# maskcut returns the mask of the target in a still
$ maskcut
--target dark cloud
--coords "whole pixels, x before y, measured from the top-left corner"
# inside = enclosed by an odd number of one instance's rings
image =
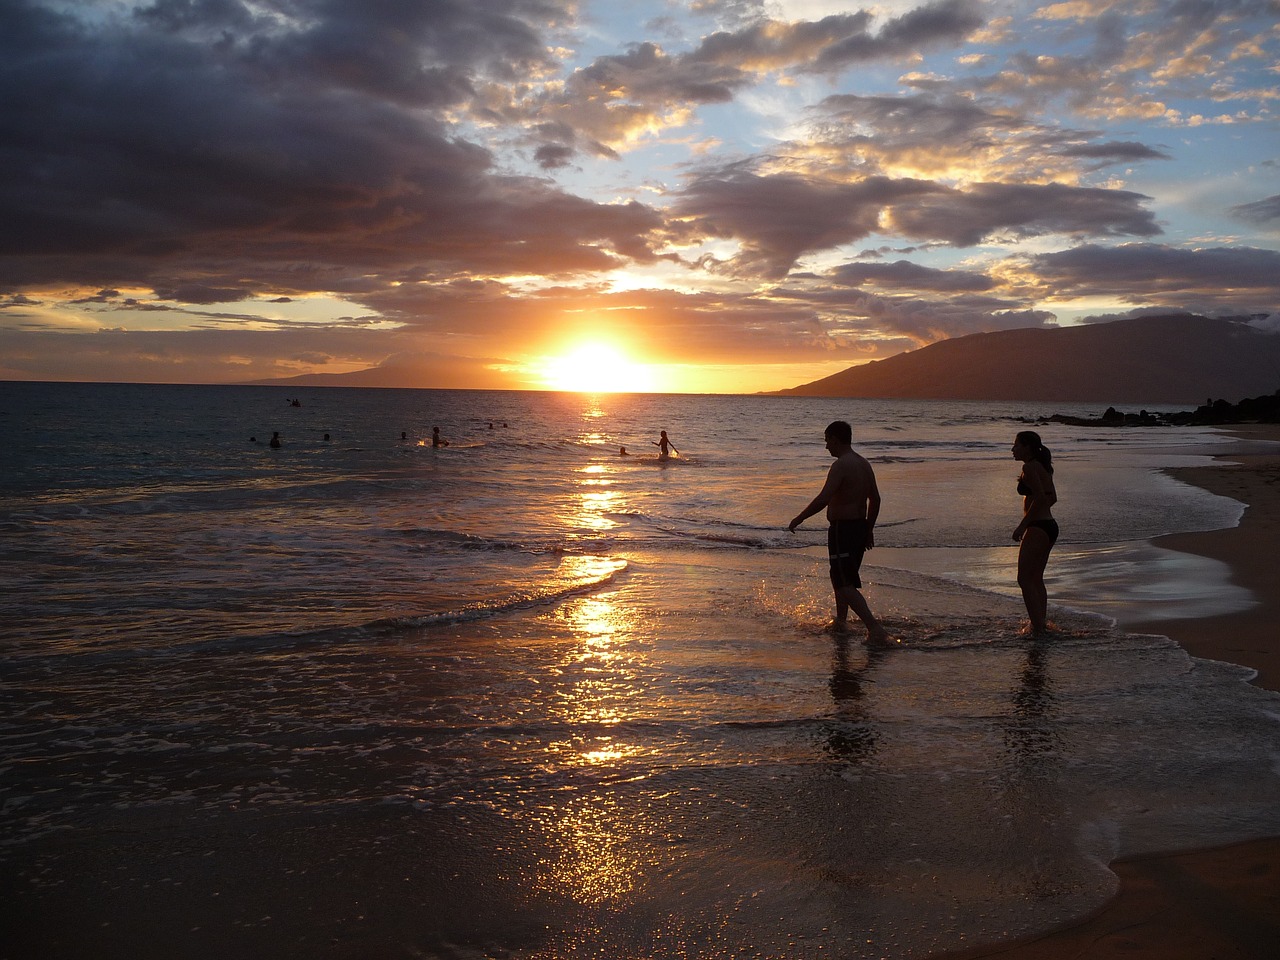
[[[1263,226],[1268,226],[1280,221],[1280,195],[1274,195],[1263,200],[1231,207],[1231,213],[1243,221]]]
[[[74,304],[105,303],[111,302],[120,296],[120,292],[113,289],[103,289],[93,296],[74,299],[67,302]]]
[[[840,94],[825,98],[819,106],[820,130],[831,137],[853,130],[869,128],[875,132],[861,138],[868,140],[887,138],[899,144],[926,143],[962,144],[971,147],[992,144],[996,139],[1032,126],[1022,115],[1006,110],[994,110],[973,99],[957,95],[919,94],[905,96]]]
[[[364,276],[432,264],[439,271],[555,273],[608,267],[629,257],[652,257],[647,235],[661,220],[639,205],[598,204],[563,192],[546,182],[498,174],[490,151],[452,135],[428,109],[439,76],[407,72],[409,62],[436,62],[479,79],[545,64],[546,53],[531,22],[563,14],[555,4],[360,4],[305,2],[247,7],[237,3],[158,3],[131,18],[107,18],[90,29],[39,5],[19,0],[0,7],[0,136],[8,146],[0,155],[0,285],[61,281],[96,285],[151,284],[164,291],[190,289],[194,283],[248,293],[302,291],[285,276],[301,258],[309,262],[309,283],[333,274]],[[398,71],[397,77],[375,75],[375,69]]]
[[[740,166],[698,175],[689,182],[676,209],[710,237],[738,239],[745,249],[729,266],[735,271],[777,278],[785,274],[802,255],[863,239],[886,226],[915,239],[968,247],[1005,236],[1021,238],[1054,234],[1082,237],[1159,234],[1153,215],[1140,206],[1147,198],[1137,193],[1060,185],[981,183],[962,190],[927,181],[874,177],[849,183],[787,174],[762,175]]]
[[[794,175],[760,175],[740,166],[699,175],[689,182],[676,209],[679,214],[692,218],[708,236],[739,239],[745,249],[730,266],[736,271],[778,278],[784,275],[801,255],[861,239],[876,231],[881,210],[888,204],[940,189],[931,183],[874,178],[851,184]]]
[[[980,183],[963,190],[937,190],[891,207],[889,214],[893,228],[912,238],[941,240],[956,246],[969,246],[1006,235],[1019,239],[1054,234],[1076,237],[1120,236],[1149,236],[1161,233],[1152,214],[1140,205],[1151,198],[1127,191],[1075,187],[1059,184]]]
[[[1054,296],[1109,297],[1124,303],[1164,306],[1213,315],[1240,313],[1271,313],[1280,298],[1280,251],[1244,247],[1230,248],[1185,249],[1146,243],[1109,247],[1089,245],[1028,258],[1029,269]]]
[[[824,49],[808,69],[817,72],[839,71],[868,60],[906,56],[936,45],[959,43],[985,23],[979,4],[971,0],[941,0],[919,7],[887,22],[875,36],[862,32],[856,32]]]
[[[991,278],[983,274],[960,270],[944,270],[926,267],[904,260],[899,260],[891,263],[877,264],[852,263],[846,264],[830,272],[827,276],[835,283],[852,286],[871,285],[882,288],[904,288],[918,291],[927,290],[950,293],[961,292],[981,292],[993,289],[997,283]]]
[[[1169,154],[1136,142],[1128,141],[1126,142],[1110,142],[1069,146],[1063,149],[1063,155],[1114,163],[1132,162],[1151,159],[1172,159]]]
[[[957,167],[988,172],[986,179],[1006,179],[1016,181],[1077,180],[1080,173],[1100,170],[1114,164],[1169,159],[1171,155],[1134,141],[1095,141],[1098,132],[1037,123],[1024,112],[952,91],[930,91],[909,95],[870,95],[840,94],[825,98],[813,112],[814,140],[823,145],[823,160],[842,159],[846,169],[880,173],[897,166],[925,173],[945,174]]]
[[[158,298],[182,303],[197,304],[230,303],[245,299],[251,295],[250,291],[243,287],[215,287],[197,283],[188,283],[172,287],[158,286],[154,292]]]
[[[435,108],[461,103],[473,94],[476,81],[481,78],[510,82],[553,67],[539,28],[565,18],[564,4],[537,0],[508,0],[501,4],[436,0],[426,3],[350,3],[343,0],[271,0],[249,6],[235,0],[160,0],[135,14],[140,23],[195,49],[208,44],[219,48],[219,61],[256,76],[274,89],[314,89],[318,86],[367,94],[381,100],[417,107]]]
[[[1015,300],[965,293],[918,296],[893,294],[820,285],[802,286],[789,284],[774,293],[776,300],[808,304],[816,308],[823,320],[829,338],[836,342],[877,337],[888,340],[899,338],[907,342],[898,344],[895,351],[972,333],[1050,324],[1055,318],[1051,312],[1032,309]]]

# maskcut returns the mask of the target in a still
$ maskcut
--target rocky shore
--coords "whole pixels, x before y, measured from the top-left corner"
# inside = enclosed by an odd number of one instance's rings
[[[1234,404],[1225,400],[1208,399],[1205,404],[1193,410],[1168,413],[1152,413],[1145,410],[1127,413],[1110,406],[1099,418],[1084,418],[1057,414],[1044,418],[1041,422],[1058,423],[1077,426],[1123,427],[1131,426],[1194,425],[1216,425],[1250,423],[1280,423],[1280,389],[1272,394],[1242,400]]]

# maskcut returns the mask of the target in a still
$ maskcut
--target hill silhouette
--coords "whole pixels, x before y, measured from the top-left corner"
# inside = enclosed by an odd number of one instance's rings
[[[977,334],[941,341],[909,352],[854,367],[828,377],[773,394],[778,395],[938,399],[1198,404],[1214,397],[1240,397],[1274,392],[1280,385],[1280,334],[1267,333],[1242,321],[1179,315],[1150,316],[1062,328],[1029,328]]]

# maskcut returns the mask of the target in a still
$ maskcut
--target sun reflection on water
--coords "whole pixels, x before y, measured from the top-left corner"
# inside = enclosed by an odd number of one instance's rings
[[[652,848],[647,839],[654,829],[643,807],[612,789],[611,785],[629,778],[628,763],[651,749],[630,740],[624,725],[651,713],[643,678],[643,647],[639,645],[639,614],[623,589],[572,598],[560,605],[555,616],[568,628],[571,640],[562,651],[557,668],[561,683],[552,709],[571,733],[552,747],[558,763],[581,770],[582,780],[556,804],[543,809],[539,817],[552,855],[539,884],[560,894],[567,892],[579,903],[608,903],[633,895],[650,863]]]
[[[574,512],[566,518],[570,525],[599,533],[616,528],[619,524],[611,515],[621,510],[622,502],[620,494],[610,488],[614,485],[610,470],[598,463],[581,468],[578,472],[582,475],[578,482],[579,489]]]
[[[555,820],[547,825],[555,837],[560,854],[541,881],[541,885],[558,893],[570,892],[578,903],[602,903],[620,900],[634,892],[643,866],[636,856],[638,844],[646,831],[636,829],[635,817],[639,811],[629,809],[616,798],[608,795],[599,795],[588,798],[579,798],[554,814]]]

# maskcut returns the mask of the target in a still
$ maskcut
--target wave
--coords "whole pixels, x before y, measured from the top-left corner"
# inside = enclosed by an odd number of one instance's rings
[[[218,624],[218,636],[189,639],[193,624],[184,620],[176,633],[155,631],[155,645],[133,644],[115,634],[106,639],[68,644],[60,650],[38,642],[27,648],[10,648],[0,655],[0,671],[30,663],[43,666],[66,658],[80,664],[105,664],[142,658],[183,659],[193,654],[228,655],[388,641],[403,635],[489,619],[555,604],[605,588],[628,570],[628,561],[617,557],[565,552],[560,554],[555,568],[529,577],[535,585],[500,595],[480,596],[438,609],[384,616],[358,622],[317,624],[291,629],[251,632],[242,628],[250,621]],[[262,622],[255,612],[251,623]]]
[[[591,562],[590,571],[570,578],[567,582],[546,585],[529,591],[519,592],[497,600],[480,601],[454,609],[418,615],[398,616],[376,620],[353,630],[370,634],[387,634],[413,629],[454,625],[558,603],[573,597],[587,595],[611,583],[628,568],[628,562],[620,558],[575,554],[565,558]]]

